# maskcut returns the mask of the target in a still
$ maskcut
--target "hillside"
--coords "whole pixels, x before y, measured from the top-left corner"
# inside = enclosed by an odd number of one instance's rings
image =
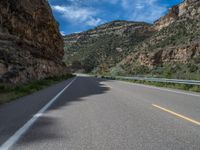
[[[135,52],[129,55],[120,63],[116,67],[112,69],[112,73],[117,74],[122,74],[139,75],[137,74],[146,75],[150,75],[174,78],[199,79],[200,69],[200,6],[200,1],[196,0],[187,0],[179,5],[175,6],[169,10],[169,13],[155,22],[154,27],[157,31],[150,38],[146,40],[135,48]]]
[[[26,0],[4,0],[0,2],[0,81],[8,83],[23,83],[31,80],[40,79],[51,76],[57,75],[61,75],[65,73],[65,66],[62,62],[62,58],[64,54],[63,46],[64,46],[62,37],[59,32],[58,25],[53,16],[51,10],[50,6],[46,0],[36,0],[32,1]]]
[[[112,21],[114,22],[107,23],[88,31],[76,34],[68,35],[64,37],[65,45],[65,61],[68,65],[72,64],[74,69],[83,69],[87,72],[95,71],[96,72],[108,72],[110,68],[114,66],[123,59],[126,55],[130,53],[135,46],[140,42],[152,35],[153,31],[150,24],[137,22],[119,21]]]
[[[167,14],[158,20],[152,25],[141,23],[122,21],[116,21],[97,27],[94,29],[82,33],[69,35],[64,37],[65,41],[65,57],[68,65],[72,64],[72,68],[83,68],[88,72],[93,72],[102,74],[121,75],[144,75],[175,78],[199,79],[200,69],[200,0],[185,0],[184,2],[171,8]]]

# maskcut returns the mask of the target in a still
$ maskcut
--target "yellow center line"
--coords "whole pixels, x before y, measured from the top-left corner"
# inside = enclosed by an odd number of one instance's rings
[[[152,104],[152,106],[153,106],[164,111],[169,113],[173,115],[188,121],[195,124],[200,126],[200,122],[190,118],[177,113],[170,110],[162,107],[155,104]]]

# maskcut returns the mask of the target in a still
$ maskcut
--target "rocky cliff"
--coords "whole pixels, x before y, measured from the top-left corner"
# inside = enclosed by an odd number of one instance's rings
[[[0,2],[0,80],[4,82],[20,83],[35,79],[40,79],[48,76],[52,76],[65,73],[65,71],[63,71],[65,66],[61,61],[64,54],[62,37],[59,32],[58,24],[53,18],[51,10],[47,1],[45,0],[4,0]]]
[[[186,0],[179,5],[175,6],[169,10],[169,13],[154,23],[153,28],[157,30],[151,37],[145,40],[139,45],[135,49],[134,53],[131,54],[122,61],[118,66],[122,70],[128,74],[147,74],[160,75],[164,74],[168,77],[179,78],[192,78],[199,79],[198,74],[200,74],[200,12],[200,0]]]
[[[171,7],[168,14],[162,17],[158,20],[155,22],[154,26],[156,30],[160,30],[165,27],[167,27],[174,22],[178,20],[180,21],[184,21],[188,19],[192,19],[196,18],[197,19],[200,13],[200,4],[199,0],[185,0],[184,2],[178,5]]]

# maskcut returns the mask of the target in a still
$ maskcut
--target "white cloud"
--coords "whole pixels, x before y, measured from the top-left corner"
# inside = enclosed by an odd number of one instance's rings
[[[66,0],[62,0],[62,2],[58,0],[48,0],[52,2],[50,2],[52,8],[55,14],[56,11],[56,17],[62,17],[62,21],[65,20],[68,25],[66,28],[70,28],[68,29],[71,30],[77,29],[78,31],[87,30],[88,28],[96,26],[103,23],[107,20],[117,20],[121,19],[125,20],[140,21],[149,22],[151,23],[159,18],[164,15],[164,14],[167,10],[168,5],[167,4],[165,5],[161,4],[161,0]],[[61,24],[64,26],[64,23]],[[62,30],[66,30],[64,29],[62,28]]]
[[[86,8],[77,6],[66,6],[55,5],[51,6],[53,10],[59,12],[62,16],[63,18],[67,19],[67,21],[74,23],[84,23],[85,25],[94,26],[98,25],[98,24],[102,23],[102,20],[99,18],[95,18],[95,17],[98,13],[98,11],[94,9],[90,8]]]
[[[136,4],[135,8],[139,9],[143,9],[144,7],[144,5],[140,4]]]
[[[53,9],[58,12],[68,21],[76,23],[76,22],[86,24],[84,25],[94,26],[98,25],[104,22],[100,15],[101,15],[100,11],[104,13],[104,10],[96,10],[101,8],[99,8],[93,9],[95,8],[89,8],[90,4],[94,4],[107,3],[115,5],[119,5],[124,10],[120,10],[118,11],[123,11],[124,16],[121,17],[126,18],[129,20],[142,21],[152,22],[162,16],[167,9],[167,7],[164,7],[159,4],[158,5],[158,0],[100,0],[84,0],[86,1],[80,0],[69,0],[67,1],[72,3],[71,4],[67,6],[55,5],[52,6]],[[85,5],[83,4],[87,4],[87,8]]]
[[[89,26],[96,26],[103,23],[103,22],[100,18],[94,19],[96,18],[92,18],[85,23]]]
[[[61,35],[64,36],[66,35],[65,31],[60,31]]]
[[[83,21],[87,19],[93,15],[94,14],[96,14],[96,12],[92,10],[84,8],[77,7],[73,6],[63,6],[55,5],[57,6],[52,6],[53,10],[57,11],[57,12],[61,13],[62,16],[67,19],[71,21]]]
[[[118,0],[121,1],[121,5],[127,13],[127,18],[136,21],[152,22],[154,21],[160,17],[166,12],[167,8],[168,7],[164,7],[158,4],[158,0]]]

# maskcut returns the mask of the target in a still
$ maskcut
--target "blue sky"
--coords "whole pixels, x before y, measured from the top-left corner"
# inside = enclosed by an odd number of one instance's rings
[[[93,28],[98,25],[115,20],[123,20],[138,21],[142,21],[152,23],[159,18],[165,14],[170,7],[181,2],[183,0],[48,0],[52,8],[54,16],[60,25],[60,30],[62,34],[66,34],[75,33],[87,30]]]

